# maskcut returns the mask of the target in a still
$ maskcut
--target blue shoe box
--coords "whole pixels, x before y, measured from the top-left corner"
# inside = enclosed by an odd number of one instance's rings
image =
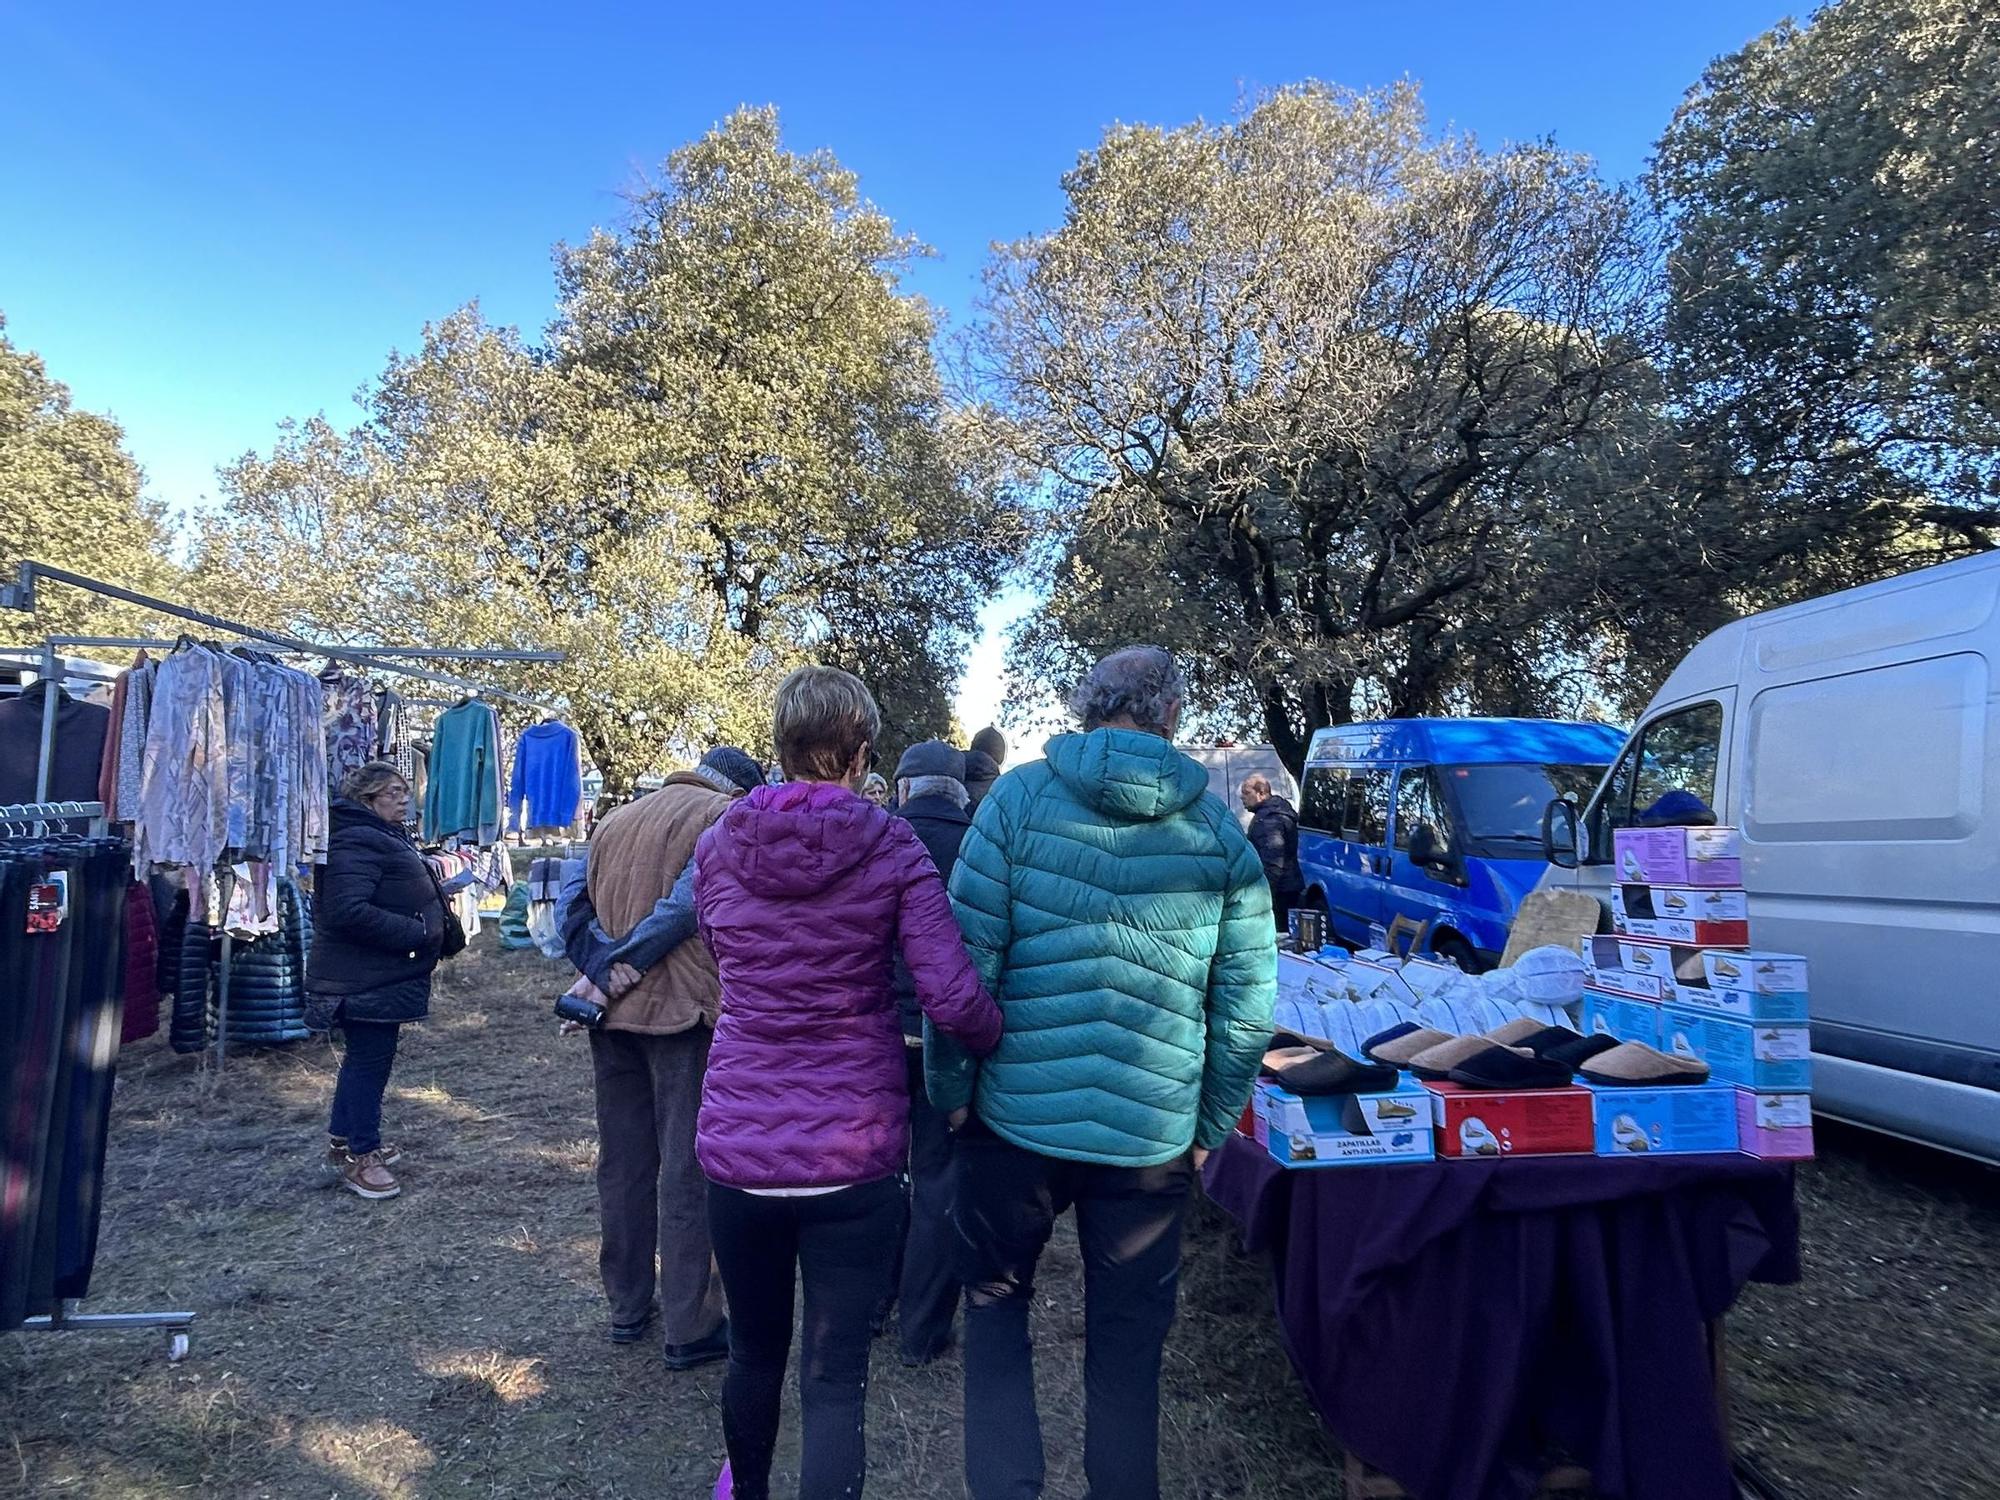
[[[1594,1097],[1596,1153],[1601,1156],[1618,1156],[1737,1152],[1739,1143],[1737,1091],[1731,1084],[1712,1082],[1702,1085],[1616,1087],[1586,1084]]]
[[[1432,1160],[1435,1155],[1433,1127],[1434,1102],[1430,1092],[1404,1074],[1393,1091],[1377,1094],[1329,1096],[1298,1096],[1264,1080],[1257,1085],[1254,1097],[1256,1137],[1277,1161],[1289,1167],[1308,1168]]]
[[[1586,1035],[1606,1034],[1621,1042],[1640,1042],[1656,1047],[1661,1045],[1663,1012],[1660,1005],[1648,1001],[1586,988],[1583,994],[1582,1032]]]
[[[1736,1020],[1716,1012],[1671,1005],[1663,1010],[1664,1027],[1661,1051],[1707,1062],[1713,1079],[1760,1091],[1809,1091],[1812,1073],[1809,1027],[1796,1023],[1750,1023]]]

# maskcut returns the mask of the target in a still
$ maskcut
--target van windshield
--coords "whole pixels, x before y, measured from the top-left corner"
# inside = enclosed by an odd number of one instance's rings
[[[1581,807],[1595,791],[1606,765],[1477,764],[1440,767],[1440,775],[1454,804],[1468,853],[1499,857],[1524,857],[1523,851],[1542,849],[1542,821],[1547,804],[1560,796]]]

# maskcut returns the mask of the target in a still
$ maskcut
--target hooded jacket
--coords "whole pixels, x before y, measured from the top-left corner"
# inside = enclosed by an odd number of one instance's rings
[[[803,781],[759,789],[732,805],[697,844],[695,892],[699,928],[720,970],[721,1000],[698,1117],[697,1156],[711,1182],[744,1189],[831,1187],[873,1181],[900,1170],[908,1155],[907,1083],[904,1047],[891,980],[892,955],[901,952],[927,1015],[975,1056],[992,1051],[1001,1019],[966,955],[945,891],[915,830],[841,786]]]
[[[1130,1167],[1164,1164],[1195,1146],[1220,1146],[1241,1115],[1271,1031],[1277,959],[1270,895],[1261,863],[1232,816],[1207,789],[1207,772],[1160,737],[1134,730],[1105,728],[1051,739],[1044,760],[1001,777],[976,813],[950,884],[951,899],[982,982],[998,999],[1006,1027],[992,1058],[977,1066],[936,1036],[927,1036],[927,1074],[932,1101],[945,1112],[971,1104],[990,1130],[1021,1147],[1052,1157]]]
[[[352,1020],[411,1022],[427,1014],[430,976],[439,961],[444,931],[444,905],[431,871],[407,835],[358,802],[342,797],[331,804],[328,860],[317,878],[313,939],[307,967],[307,989],[317,995],[342,998],[341,1013]]]

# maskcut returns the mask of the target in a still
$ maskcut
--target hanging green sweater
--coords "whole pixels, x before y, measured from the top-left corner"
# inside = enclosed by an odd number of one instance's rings
[[[926,1026],[929,1092],[942,1111],[970,1105],[996,1134],[1046,1156],[1124,1166],[1157,1166],[1196,1146],[1219,1147],[1240,1116],[1271,1033],[1276,977],[1275,929],[1262,865],[1233,817],[1207,789],[1207,772],[1158,735],[1109,728],[1051,739],[1045,759],[1002,776],[980,805],[949,885],[953,906],[980,977],[1003,1011],[999,1048],[979,1065]]]
[[[502,798],[498,717],[489,704],[470,698],[441,714],[435,728],[424,799],[424,832],[427,839],[437,842],[454,836],[485,847],[499,837]]]

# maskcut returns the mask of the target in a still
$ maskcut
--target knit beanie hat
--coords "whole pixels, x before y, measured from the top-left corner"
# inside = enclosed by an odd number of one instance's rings
[[[732,746],[718,746],[704,755],[700,763],[704,767],[719,773],[744,792],[749,792],[764,784],[764,774],[760,765],[744,751]]]

